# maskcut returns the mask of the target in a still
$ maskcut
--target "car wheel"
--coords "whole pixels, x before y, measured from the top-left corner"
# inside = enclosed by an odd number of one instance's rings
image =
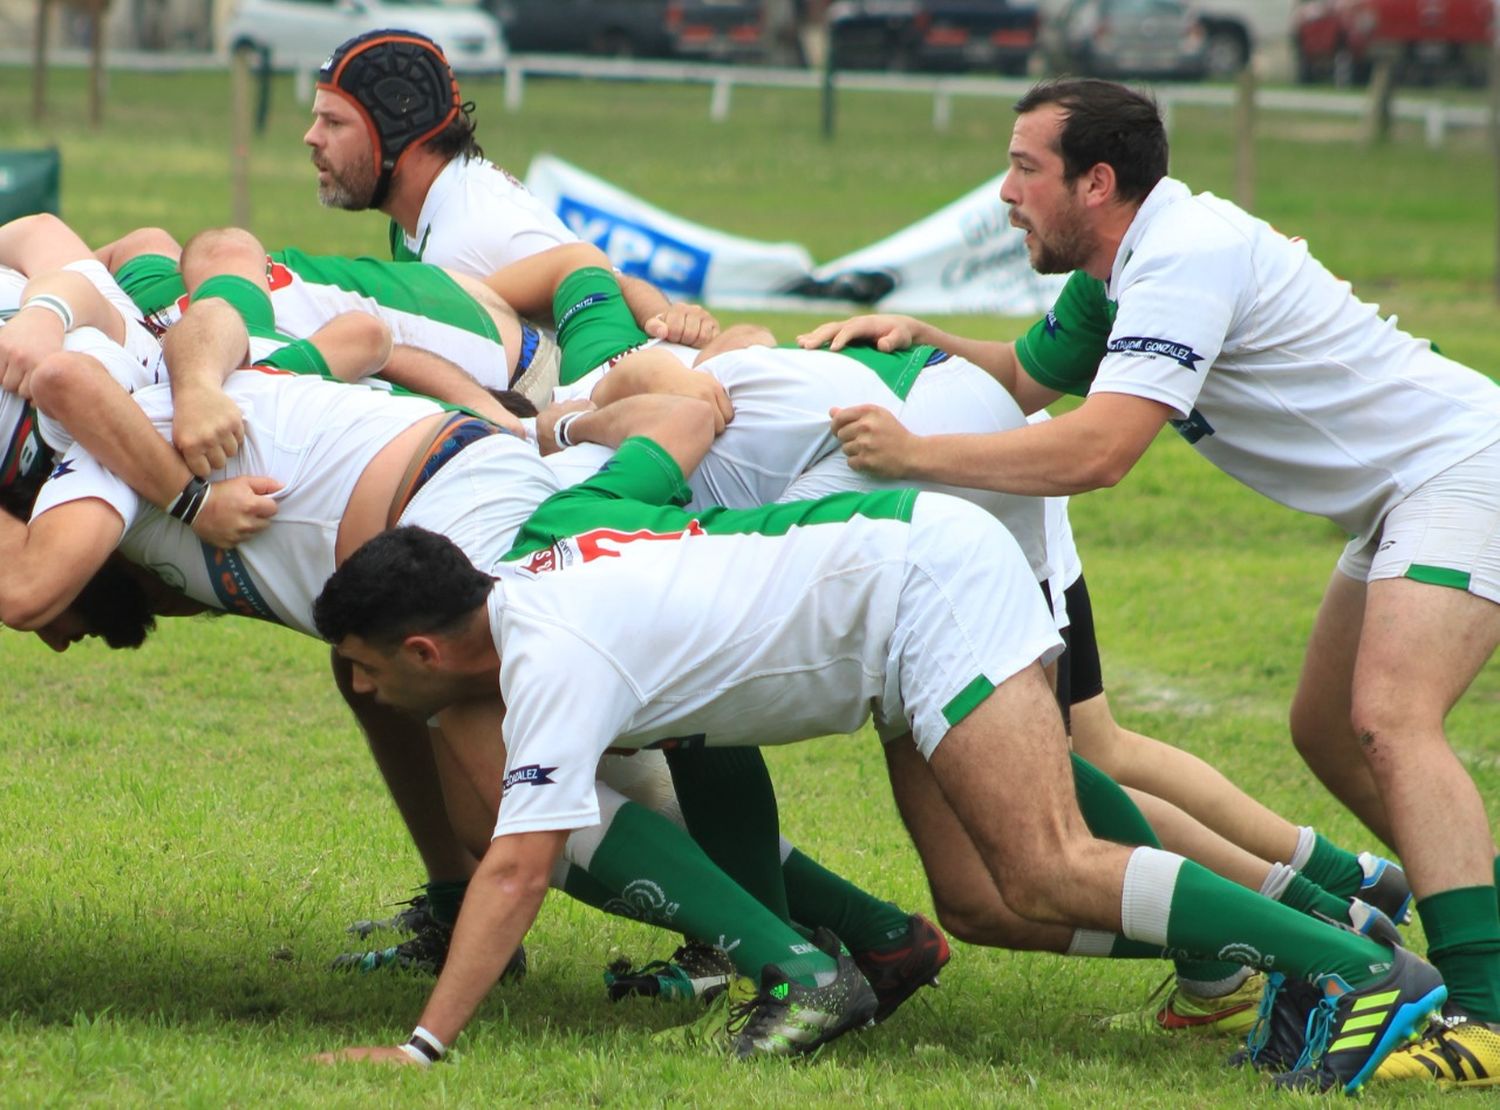
[[[1205,63],[1209,77],[1222,79],[1233,77],[1244,67],[1248,59],[1248,44],[1237,31],[1227,28],[1218,28],[1209,33],[1205,48]]]

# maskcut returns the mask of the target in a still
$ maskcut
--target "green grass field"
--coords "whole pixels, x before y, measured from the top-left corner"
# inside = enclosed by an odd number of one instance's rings
[[[763,1061],[737,1066],[651,1045],[650,1033],[693,1016],[691,1009],[607,1003],[598,977],[609,948],[664,957],[673,939],[550,897],[529,940],[533,973],[523,986],[495,991],[461,1043],[458,1061],[426,1073],[311,1065],[309,1052],[405,1036],[419,1012],[429,982],[400,976],[344,977],[326,971],[347,923],[407,894],[420,872],[357,734],[326,677],[326,649],[286,631],[239,620],[170,620],[143,650],[123,655],[85,644],[57,658],[31,636],[0,632],[4,715],[0,781],[0,1105],[761,1105],[1203,1106],[1272,1101],[1259,1080],[1221,1067],[1231,1045],[1099,1031],[1093,1018],[1139,1005],[1165,972],[1156,965],[1072,961],[958,946],[940,991],[923,993],[887,1026],[840,1043],[810,1065]],[[1120,720],[1205,756],[1270,805],[1352,847],[1372,846],[1290,752],[1284,721],[1305,634],[1341,543],[1332,526],[1276,508],[1213,471],[1173,437],[1163,437],[1121,488],[1076,499],[1072,517],[1097,608],[1107,685]],[[1011,123],[1004,105],[960,101],[949,133],[933,133],[925,99],[846,95],[836,142],[820,140],[813,98],[738,90],[729,124],[708,122],[705,90],[533,81],[522,114],[504,115],[498,83],[472,84],[487,150],[521,174],[533,153],[547,149],[681,214],[742,235],[803,241],[823,260],[915,221],[998,171]],[[1416,331],[1485,371],[1500,366],[1500,330],[1493,327],[1494,171],[1481,136],[1455,136],[1436,154],[1409,133],[1371,151],[1342,123],[1264,116],[1257,208]],[[32,129],[17,110],[0,122],[0,147],[55,142],[64,150],[63,215],[95,242],[153,222],[182,235],[228,220],[226,83],[222,78],[114,76],[104,130],[86,128],[79,75],[56,76],[52,127]],[[915,909],[929,908],[920,870],[892,810],[876,743],[867,736],[771,750],[787,836],[867,887]],[[319,210],[299,137],[307,115],[279,82],[268,132],[254,143],[255,230],[272,245],[377,253],[384,221]],[[1488,798],[1500,793],[1500,675],[1490,670],[1450,718],[1452,741]],[[1217,114],[1177,112],[1173,170],[1197,187],[1230,193],[1233,146]],[[1012,336],[1029,321],[966,318],[947,325],[975,335]],[[0,69],[0,89],[29,105],[29,74]],[[1377,1090],[1367,1103],[1420,1103],[1434,1092]],[[808,326],[808,317],[763,317],[783,334]]]

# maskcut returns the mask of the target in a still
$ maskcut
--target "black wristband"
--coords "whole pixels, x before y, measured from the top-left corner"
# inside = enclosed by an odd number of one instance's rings
[[[207,495],[209,483],[205,480],[193,475],[180,493],[166,509],[168,515],[190,526],[200,510]]]

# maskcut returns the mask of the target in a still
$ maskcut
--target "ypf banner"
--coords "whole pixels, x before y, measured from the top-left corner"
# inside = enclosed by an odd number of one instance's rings
[[[650,280],[671,297],[722,308],[833,311],[865,306],[912,313],[984,313],[1025,316],[1047,311],[1061,287],[1063,278],[1036,275],[1029,265],[1021,233],[1008,225],[1008,210],[998,197],[999,177],[904,230],[815,270],[806,248],[792,243],[769,243],[733,236],[672,215],[551,155],[535,158],[526,177],[527,188],[551,205],[578,236],[604,249],[621,272]]]
[[[575,235],[602,248],[622,273],[649,280],[673,299],[720,305],[786,288],[809,275],[813,262],[804,247],[789,243],[767,243],[729,235],[672,215],[551,155],[538,155],[531,164],[524,182],[530,191],[551,205]]]

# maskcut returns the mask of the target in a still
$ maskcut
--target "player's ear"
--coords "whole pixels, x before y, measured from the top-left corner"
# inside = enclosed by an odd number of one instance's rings
[[[425,667],[433,667],[442,661],[442,652],[436,640],[430,636],[418,635],[410,635],[402,642],[401,649],[413,662]]]

